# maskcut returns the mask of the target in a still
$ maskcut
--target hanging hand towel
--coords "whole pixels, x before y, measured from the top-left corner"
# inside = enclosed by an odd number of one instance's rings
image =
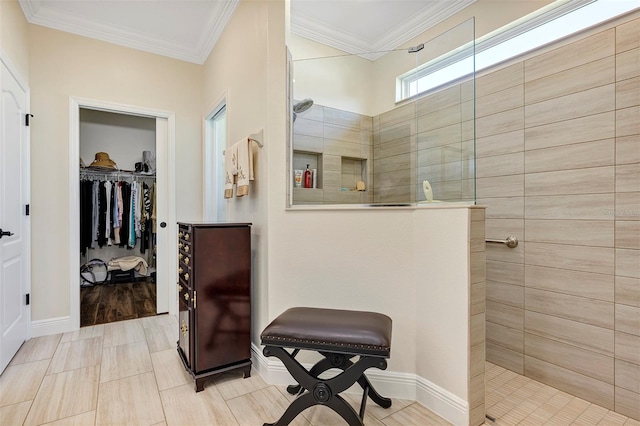
[[[232,198],[233,194],[234,177],[237,173],[236,163],[237,164],[238,145],[234,144],[226,149],[224,154],[225,156],[225,182],[224,199]]]
[[[253,167],[253,158],[251,146],[251,141],[249,138],[245,138],[237,143],[238,148],[237,150],[238,156],[237,171],[237,183],[236,196],[239,197],[244,196],[249,194],[249,181],[254,180]]]

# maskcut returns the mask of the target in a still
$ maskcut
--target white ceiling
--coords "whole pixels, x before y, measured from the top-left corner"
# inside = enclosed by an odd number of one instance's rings
[[[200,64],[204,63],[238,4],[240,0],[18,0],[28,22],[174,58]],[[350,53],[358,53],[393,49],[471,4],[477,0],[291,0],[291,29],[293,33],[331,46]]]

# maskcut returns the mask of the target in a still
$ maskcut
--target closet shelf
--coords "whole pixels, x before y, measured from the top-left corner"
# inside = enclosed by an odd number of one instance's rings
[[[149,174],[125,170],[112,170],[100,169],[80,168],[80,177],[87,179],[119,180],[128,179],[136,180],[143,179],[156,179],[156,174]]]

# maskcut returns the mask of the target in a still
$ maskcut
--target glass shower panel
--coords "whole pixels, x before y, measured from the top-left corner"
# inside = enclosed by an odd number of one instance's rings
[[[415,84],[419,93],[416,100],[416,118],[417,136],[415,200],[419,202],[475,202],[475,39],[474,18],[462,23],[425,44],[423,49],[418,52],[418,64]]]

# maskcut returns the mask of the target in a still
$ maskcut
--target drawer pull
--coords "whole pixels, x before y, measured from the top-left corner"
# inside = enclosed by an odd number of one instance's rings
[[[184,275],[184,279],[188,281],[189,279],[189,275],[190,277],[189,273],[185,273]]]
[[[184,271],[182,267],[179,267],[178,270],[179,273],[182,273]]]
[[[185,322],[186,321],[182,320],[181,326],[180,328],[182,332],[183,336],[187,337],[188,327]]]
[[[197,309],[197,291],[194,291],[193,300],[193,305],[194,309]]]
[[[182,238],[184,234],[181,230],[178,234],[179,238]]]
[[[183,243],[179,243],[178,246],[180,248],[184,247],[183,246]]]
[[[179,253],[178,257],[180,258],[178,259],[183,259],[184,255],[181,253]]]
[[[189,235],[188,233],[184,235],[184,239],[187,240],[191,239],[190,238],[190,233]]]
[[[189,257],[185,257],[184,262],[184,263],[188,265],[190,261],[190,258]]]
[[[184,298],[187,302],[189,299],[189,294],[187,293],[184,294]]]
[[[184,248],[185,252],[189,252],[190,248],[187,244]]]
[[[183,288],[180,284],[177,285],[178,289],[178,292],[182,292]]]

